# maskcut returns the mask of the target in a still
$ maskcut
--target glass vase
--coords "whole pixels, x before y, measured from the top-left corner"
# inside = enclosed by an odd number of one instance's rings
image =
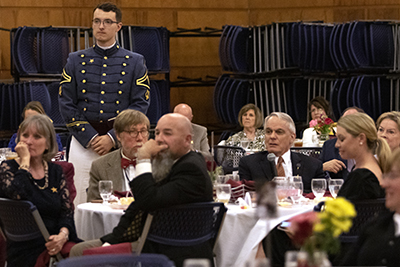
[[[311,257],[306,251],[287,251],[285,257],[285,267],[330,267],[332,266],[330,262],[326,253],[322,251],[314,251]]]
[[[325,141],[329,140],[329,134],[319,134],[318,137],[319,142],[319,146],[322,147]]]

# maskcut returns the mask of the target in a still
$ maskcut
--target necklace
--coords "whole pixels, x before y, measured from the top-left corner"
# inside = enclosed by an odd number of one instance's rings
[[[35,180],[32,176],[31,174],[30,176],[32,179],[35,185],[41,190],[43,190],[47,188],[48,186],[48,166],[47,162],[43,160],[43,164],[44,170],[45,176],[44,174],[45,184],[43,186],[39,186]]]

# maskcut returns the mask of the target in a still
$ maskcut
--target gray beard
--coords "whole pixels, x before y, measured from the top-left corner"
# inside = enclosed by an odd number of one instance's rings
[[[169,151],[158,154],[152,161],[152,171],[153,177],[156,182],[158,182],[166,178],[168,174],[169,174],[174,163],[174,160],[171,155]]]

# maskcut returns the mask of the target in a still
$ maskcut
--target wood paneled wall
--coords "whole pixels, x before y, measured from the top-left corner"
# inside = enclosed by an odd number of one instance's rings
[[[208,27],[221,28],[224,24],[244,25],[257,25],[277,22],[303,20],[322,20],[326,22],[340,22],[360,19],[400,20],[400,1],[396,0],[233,0],[226,1],[214,0],[113,0],[123,10],[123,24],[151,26],[163,26],[174,32],[177,28],[200,28]],[[102,1],[91,0],[0,0],[0,27],[9,29],[15,27],[27,25],[38,26],[91,26],[92,8]],[[171,80],[175,82],[177,75],[192,78],[211,76],[218,76],[222,73],[218,56],[218,48],[219,38],[171,38],[170,47],[171,69]],[[192,106],[194,111],[194,122],[208,126],[218,123],[212,104],[213,87],[191,87],[187,88],[171,88],[171,107],[181,102],[185,102]],[[11,79],[10,71],[9,32],[0,31],[0,80]]]

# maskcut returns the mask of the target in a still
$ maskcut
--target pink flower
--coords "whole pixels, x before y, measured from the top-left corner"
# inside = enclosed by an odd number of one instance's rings
[[[312,119],[309,123],[309,127],[311,128],[315,127],[318,123],[318,122],[315,118],[313,121]]]

